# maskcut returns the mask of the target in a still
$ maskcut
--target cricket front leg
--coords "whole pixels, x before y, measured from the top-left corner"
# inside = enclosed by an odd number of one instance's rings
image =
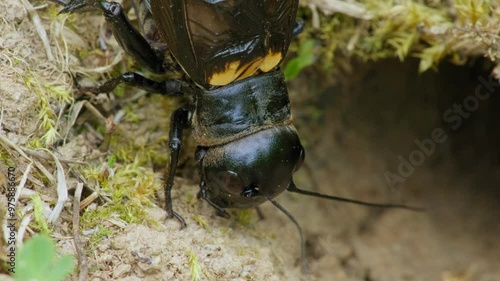
[[[64,5],[64,9],[59,13],[68,13],[83,12],[95,10],[100,10],[103,14],[106,20],[110,25],[115,38],[122,48],[140,64],[145,66],[151,71],[155,73],[165,73],[164,61],[163,57],[158,55],[141,33],[131,24],[121,5],[115,2],[111,2],[100,0],[68,0],[70,1],[55,0],[51,1]]]
[[[150,93],[159,93],[165,96],[178,96],[184,94],[183,83],[178,80],[170,79],[164,80],[159,82],[145,77],[140,74],[133,72],[128,72],[112,78],[101,85],[96,87],[86,87],[79,85],[75,78],[74,81],[76,88],[82,91],[86,91],[91,92],[96,94],[101,93],[108,93],[115,89],[119,84],[123,83],[130,86],[144,90]]]
[[[173,114],[171,118],[171,124],[169,136],[170,157],[170,161],[168,169],[168,174],[166,179],[165,188],[165,198],[166,202],[165,207],[169,218],[175,217],[181,224],[181,229],[186,227],[185,220],[177,213],[173,209],[171,196],[171,192],[173,185],[178,159],[182,144],[183,129],[187,127],[189,115],[188,109],[182,108],[176,110]]]

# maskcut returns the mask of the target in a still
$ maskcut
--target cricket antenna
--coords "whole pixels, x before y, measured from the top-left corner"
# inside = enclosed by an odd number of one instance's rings
[[[315,192],[305,190],[297,188],[293,181],[291,181],[287,189],[288,191],[297,193],[310,196],[321,198],[338,201],[350,203],[367,206],[371,207],[390,208],[394,208],[403,209],[420,212],[425,210],[424,208],[397,204],[373,203],[356,200],[345,198],[329,195],[327,195]]]
[[[291,214],[283,207],[270,196],[266,195],[267,199],[275,206],[287,216],[295,225],[300,235],[301,247],[301,260],[302,272],[306,274],[307,272],[308,274],[308,269],[306,260],[305,243],[303,231],[301,227],[292,214]]]
[[[315,192],[305,190],[297,188],[293,181],[291,181],[287,189],[288,191],[310,196],[322,198],[361,205],[372,207],[387,208],[393,208],[404,209],[412,211],[424,211],[424,208],[397,204],[373,203],[356,200],[323,194]],[[294,217],[282,206],[277,202],[270,195],[265,195],[270,202],[277,208],[285,214],[295,225],[300,235],[301,247],[301,264],[303,273],[308,273],[308,269],[307,265],[305,243],[303,231],[301,227]]]

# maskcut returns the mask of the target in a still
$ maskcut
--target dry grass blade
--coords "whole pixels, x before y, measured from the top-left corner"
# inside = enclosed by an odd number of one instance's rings
[[[74,72],[83,74],[89,76],[89,74],[93,74],[95,73],[100,74],[105,73],[111,71],[116,65],[122,61],[123,61],[124,56],[124,52],[120,51],[113,59],[111,63],[101,67],[92,68],[78,67],[79,66],[74,67],[72,71]]]
[[[80,210],[82,210],[89,205],[95,200],[99,197],[99,195],[98,193],[94,191],[94,192],[83,200],[81,201],[80,206]]]
[[[312,0],[314,1],[309,1],[309,3],[321,8],[321,11],[326,14],[340,13],[345,14],[352,17],[367,20],[373,18],[373,15],[366,9],[364,5],[356,2],[351,1],[347,2],[348,1],[330,0]]]
[[[16,151],[22,156],[31,162],[32,162],[32,159],[28,157],[28,155],[18,146],[5,137],[1,134],[0,135],[0,142],[12,148]]]
[[[29,224],[31,221],[31,217],[32,216],[28,215],[24,217],[19,226],[19,228],[16,240],[17,240],[16,243],[17,247],[21,247],[23,243],[23,241],[24,235],[27,229]]]
[[[18,200],[21,193],[21,191],[24,187],[28,178],[28,176],[31,170],[32,164],[33,163],[29,163],[20,181],[18,187],[17,185],[16,191],[14,203],[14,207],[15,206]]]
[[[64,204],[68,199],[68,192],[66,180],[63,168],[59,160],[53,153],[46,149],[43,149],[52,156],[56,165],[57,170],[56,171],[57,175],[56,180],[57,178],[57,189],[58,199],[56,205],[48,218],[48,222],[51,223],[55,222],[58,218],[64,206]]]
[[[52,174],[46,169],[44,165],[42,165],[39,161],[35,160],[32,162],[34,163],[36,168],[46,177],[51,184],[55,183],[55,180]]]
[[[48,60],[53,61],[56,59],[52,53],[46,31],[43,27],[41,21],[41,20],[37,13],[31,4],[26,0],[21,0],[21,1],[25,8],[31,16],[32,21],[35,28],[38,34],[41,39],[47,55]]]
[[[51,160],[54,158],[50,156],[52,155],[47,154],[45,151],[37,151],[25,148],[22,148],[23,151],[28,155],[35,157],[39,159],[47,160]],[[86,162],[70,159],[59,159],[59,161],[63,163],[78,164],[83,165],[87,164]]]
[[[68,117],[68,122],[65,129],[64,128],[64,132],[62,135],[64,136],[64,140],[66,140],[71,128],[74,126],[82,108],[86,102],[87,101],[77,101],[79,102],[75,102],[70,109],[69,118]]]

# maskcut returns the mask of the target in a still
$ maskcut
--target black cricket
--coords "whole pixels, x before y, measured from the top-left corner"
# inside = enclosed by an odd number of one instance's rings
[[[169,136],[171,155],[165,186],[166,210],[170,218],[175,217],[184,228],[186,224],[182,216],[172,209],[171,191],[182,142],[183,129],[191,126],[197,146],[196,159],[201,179],[199,197],[204,199],[220,213],[225,214],[224,208],[252,208],[268,200],[291,219],[299,231],[301,239],[302,267],[306,270],[303,230],[293,216],[273,199],[285,190],[311,196],[377,207],[419,209],[403,205],[370,203],[311,192],[295,187],[292,176],[304,162],[305,153],[292,122],[288,93],[284,78],[278,67],[287,52],[291,39],[302,30],[302,25],[296,19],[298,0],[139,0],[138,13],[143,16],[140,28],[143,34],[130,23],[120,4],[101,0],[51,0],[65,6],[61,13],[98,10],[102,12],[112,29],[116,39],[126,52],[141,64],[156,73],[163,73],[172,67],[165,61],[165,52],[151,46],[163,43],[192,81],[188,83],[175,80],[153,81],[137,73],[128,72],[110,80],[99,87],[88,89],[97,92],[108,92],[114,89],[120,82],[167,96],[189,94],[193,96],[193,104],[188,108],[177,109],[172,115]]]

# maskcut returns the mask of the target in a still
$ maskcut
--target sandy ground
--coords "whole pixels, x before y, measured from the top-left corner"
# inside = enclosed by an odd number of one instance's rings
[[[297,184],[304,188],[366,201],[402,203],[426,207],[426,212],[420,213],[398,210],[382,210],[304,197],[294,194],[283,194],[277,200],[293,214],[305,230],[310,274],[301,274],[299,237],[293,224],[269,203],[262,206],[265,219],[259,221],[256,214],[250,225],[242,225],[234,220],[218,217],[209,205],[201,201],[193,207],[178,199],[186,193],[196,194],[198,188],[194,177],[177,178],[173,197],[176,208],[186,218],[188,227],[180,232],[178,222],[165,219],[161,197],[155,206],[148,209],[149,217],[160,222],[156,228],[139,223],[117,226],[117,233],[97,245],[86,245],[89,268],[89,280],[190,280],[189,256],[197,256],[201,280],[315,280],[390,281],[398,280],[485,281],[500,280],[500,226],[498,220],[500,197],[499,184],[498,113],[499,99],[493,94],[485,100],[454,130],[442,115],[475,93],[480,77],[487,78],[481,62],[462,67],[442,65],[439,73],[416,74],[417,64],[412,61],[405,63],[391,61],[375,64],[353,64],[352,68],[327,77],[311,69],[289,85],[296,124],[306,149],[306,168],[297,173]],[[25,78],[31,70],[39,79],[58,80],[63,73],[52,69],[28,15],[17,1],[7,0],[0,3],[2,14],[0,45],[0,92],[3,114],[1,134],[23,147],[37,127],[36,93],[26,88]],[[387,172],[398,174],[399,155],[406,159],[418,148],[414,141],[430,138],[436,128],[441,128],[448,139],[435,147],[403,182],[390,186],[384,176]],[[72,134],[73,149],[59,149],[63,157],[82,159],[95,149],[95,140],[90,140],[88,135]],[[61,252],[75,253],[72,240],[55,234]],[[70,206],[63,213],[62,229],[69,228]],[[204,219],[208,226],[202,227],[193,220],[195,215]],[[138,115],[148,115],[148,109],[139,108]],[[54,194],[50,187],[40,193]],[[183,174],[194,175],[189,169]]]

